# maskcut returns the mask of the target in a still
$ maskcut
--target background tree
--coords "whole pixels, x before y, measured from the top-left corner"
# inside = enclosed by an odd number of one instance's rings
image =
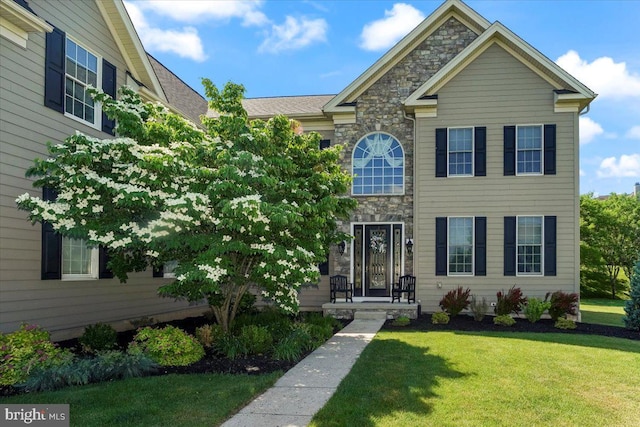
[[[629,329],[640,331],[640,258],[636,263],[634,273],[631,280],[630,289],[630,299],[626,302],[625,309],[626,316],[624,318],[625,326]]]
[[[349,237],[337,231],[336,220],[347,218],[356,202],[345,196],[351,177],[338,166],[339,146],[319,150],[319,134],[299,134],[294,131],[298,127],[283,115],[266,121],[249,121],[241,103],[244,92],[243,86],[228,83],[221,92],[206,78],[203,82],[212,108],[219,112],[219,117],[204,119],[204,131],[158,104],[144,103],[134,91],[122,87],[119,101],[94,89],[95,99],[103,104],[103,111],[116,120],[118,138],[101,140],[77,133],[60,144],[49,146],[50,158],[36,161],[26,174],[37,177],[34,186],[54,189],[59,196],[52,202],[25,194],[16,199],[20,209],[28,210],[31,221],[48,221],[61,235],[86,239],[90,246],[107,246],[110,257],[109,266],[119,279],[126,282],[128,272],[143,270],[150,264],[160,266],[169,261],[177,261],[176,280],[159,289],[161,295],[195,301],[208,300],[219,324],[227,331],[234,317],[243,294],[253,285],[285,312],[294,313],[298,310],[298,290],[302,284],[317,282],[319,275],[317,265],[325,260],[329,245]]]
[[[621,268],[630,279],[633,274],[633,266],[640,253],[640,201],[632,196],[614,194],[603,200],[595,199],[592,194],[581,195],[580,204],[581,214],[580,221],[581,243],[581,259],[583,278],[587,277],[596,280],[606,274],[607,279],[612,298],[616,297],[618,278]]]

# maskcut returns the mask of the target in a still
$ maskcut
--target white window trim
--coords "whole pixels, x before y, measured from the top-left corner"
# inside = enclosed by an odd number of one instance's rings
[[[529,277],[544,277],[544,258],[545,260],[544,251],[545,247],[544,232],[544,215],[522,215],[520,216],[516,216],[516,264],[515,266],[516,276]],[[540,272],[519,272],[518,263],[518,249],[520,245],[519,242],[519,218],[529,218],[534,217],[541,218],[541,241],[540,245],[541,249],[540,254],[541,259],[540,262]]]
[[[66,281],[94,280],[96,280],[99,278],[99,250],[96,246],[92,248],[90,248],[91,254],[90,256],[91,262],[90,274],[67,274],[61,273],[61,280]],[[61,254],[61,271],[63,270],[64,260],[64,249]]]
[[[516,125],[515,142],[515,170],[516,176],[537,176],[544,175],[544,124],[523,124],[521,125]],[[518,167],[518,129],[521,127],[535,127],[533,126],[541,127],[541,146],[540,150],[541,154],[540,159],[540,172],[519,172]]]
[[[462,276],[465,277],[470,277],[475,276],[475,216],[448,216],[447,219],[447,276],[458,277]],[[471,271],[470,273],[460,272],[450,272],[450,246],[450,229],[449,224],[451,218],[471,218],[472,226],[472,256]]]
[[[174,262],[174,261],[169,261],[163,265],[163,278],[174,279],[176,278],[175,269],[177,266],[177,262],[176,260],[174,268],[171,272],[167,272],[169,264]]]
[[[103,58],[92,50],[80,43],[74,38],[67,34],[65,40],[65,56],[64,60],[65,66],[64,86],[65,86],[63,102],[64,112],[64,116],[97,130],[102,130],[102,114],[101,103],[97,102],[94,102],[94,113],[95,123],[89,122],[74,115],[66,110],[66,80],[67,76],[66,63],[66,40],[68,39],[96,57],[97,61],[97,70],[96,85],[98,89],[101,89],[102,83],[102,68]]]
[[[447,177],[456,178],[462,178],[471,177],[475,176],[475,126],[460,126],[458,127],[448,127],[447,130]],[[451,174],[449,169],[450,163],[449,159],[450,151],[449,145],[450,145],[450,129],[471,129],[471,166],[472,166],[470,174]]]
[[[404,196],[406,192],[406,155],[405,150],[400,140],[393,135],[389,133],[381,131],[373,131],[375,132],[370,132],[360,138],[355,144],[351,154],[351,173],[355,178],[354,169],[354,156],[356,151],[355,149],[361,141],[371,135],[381,133],[389,136],[396,140],[402,151],[403,165],[402,167],[403,169],[402,192],[394,193],[354,193],[353,181],[351,185],[351,197],[357,197],[378,196],[383,197]]]

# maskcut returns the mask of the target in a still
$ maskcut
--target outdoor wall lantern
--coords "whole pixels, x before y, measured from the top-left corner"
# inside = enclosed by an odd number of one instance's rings
[[[413,253],[413,246],[414,244],[412,239],[408,238],[407,240],[406,238],[406,248],[408,255],[412,255]]]
[[[346,248],[346,243],[347,242],[343,241],[339,243],[338,248],[339,253],[341,256],[345,254],[344,253]]]

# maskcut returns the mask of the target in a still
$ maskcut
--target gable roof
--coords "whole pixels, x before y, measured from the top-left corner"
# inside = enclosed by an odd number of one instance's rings
[[[322,109],[325,104],[335,97],[335,95],[312,95],[308,96],[290,96],[278,97],[250,98],[243,100],[243,105],[251,118],[267,118],[272,117],[277,114],[282,114],[295,117],[307,117],[311,118],[316,117],[324,117]]]
[[[437,9],[354,81],[325,106],[324,111],[328,113],[353,112],[356,106],[348,105],[386,73],[390,69],[404,58],[421,43],[450,18],[454,17],[479,35],[490,27],[490,22],[476,12],[460,0],[447,0]]]
[[[155,73],[159,81],[165,96],[172,108],[193,122],[198,125],[201,123],[200,116],[207,113],[208,105],[207,101],[197,92],[151,55],[147,53],[148,58]]]
[[[130,72],[135,79],[143,85],[140,89],[140,93],[145,97],[158,100],[164,103],[168,102],[161,85],[156,75],[125,7],[122,0],[95,0],[96,4],[100,11],[118,47],[122,54]]]
[[[495,43],[503,48],[555,88],[556,104],[577,104],[578,112],[586,107],[597,95],[587,87],[499,22],[495,22],[483,33],[454,58],[437,72],[407,98],[404,102],[405,106],[410,107],[431,106],[437,103],[437,91],[445,85],[469,64]]]

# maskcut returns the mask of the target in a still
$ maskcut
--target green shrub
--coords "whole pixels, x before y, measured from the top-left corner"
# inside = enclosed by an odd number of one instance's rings
[[[575,321],[569,319],[563,318],[558,318],[553,326],[559,329],[576,329],[576,325]]]
[[[526,304],[527,298],[523,296],[521,289],[514,286],[505,293],[502,291],[497,292],[497,301],[495,309],[495,314],[499,316],[504,315],[508,315],[512,313],[519,314],[520,308]]]
[[[525,305],[524,313],[526,317],[531,323],[535,323],[540,319],[543,314],[545,310],[547,310],[551,307],[551,303],[534,297],[528,299],[526,306]]]
[[[474,320],[479,322],[483,320],[485,316],[488,311],[489,307],[488,302],[484,296],[480,301],[474,294],[471,298],[470,306],[470,311],[472,312]]]
[[[69,351],[60,349],[50,341],[49,333],[37,326],[23,324],[20,329],[9,334],[0,334],[0,385],[13,385],[25,381],[33,369],[44,368],[60,364],[71,357]]]
[[[242,347],[245,351],[245,355],[261,354],[265,353],[270,349],[273,342],[273,339],[268,329],[264,326],[248,325],[242,328],[238,337],[242,344]]]
[[[155,370],[157,365],[150,359],[140,352],[134,352],[106,351],[89,358],[70,358],[62,364],[45,368],[37,368],[20,387],[29,392],[51,391],[70,386],[85,385],[90,383],[135,377],[144,375]]]
[[[100,323],[99,323],[85,327],[83,335],[79,337],[78,341],[79,341],[85,351],[93,353],[113,349],[117,344],[117,332],[111,325]]]
[[[445,312],[437,312],[432,315],[432,324],[448,324],[450,319],[449,315]]]
[[[216,349],[223,355],[230,360],[234,360],[239,357],[247,353],[247,351],[244,345],[244,342],[241,341],[239,337],[234,335],[234,334],[230,332],[223,335],[218,341],[216,345]]]
[[[471,290],[468,287],[465,291],[460,285],[457,289],[449,291],[441,300],[439,303],[440,307],[452,317],[457,315],[469,306],[470,302],[469,298]]]
[[[559,291],[551,293],[547,293],[545,300],[546,302],[549,298],[550,306],[548,310],[549,314],[554,321],[569,314],[573,315],[577,314],[577,306],[579,299],[578,295],[575,293],[566,293]]]
[[[217,324],[208,324],[200,327],[196,328],[195,333],[196,338],[203,346],[207,348],[215,346],[224,334],[224,332],[221,326]]]
[[[517,322],[508,314],[504,314],[506,315],[499,315],[495,317],[493,321],[495,325],[507,326],[511,326],[515,324]]]
[[[398,316],[392,323],[393,326],[406,326],[410,324],[410,320],[409,317],[402,315],[400,316]]]
[[[155,329],[146,327],[138,331],[130,345],[134,351],[138,348],[155,362],[162,366],[184,366],[195,362],[201,359],[205,353],[201,344],[192,336],[180,329],[172,326],[167,326],[161,329]]]
[[[313,324],[323,326],[329,326],[332,330],[332,331],[341,329],[343,325],[339,320],[331,316],[323,316],[322,313],[316,312],[307,312],[303,317],[304,323]]]

